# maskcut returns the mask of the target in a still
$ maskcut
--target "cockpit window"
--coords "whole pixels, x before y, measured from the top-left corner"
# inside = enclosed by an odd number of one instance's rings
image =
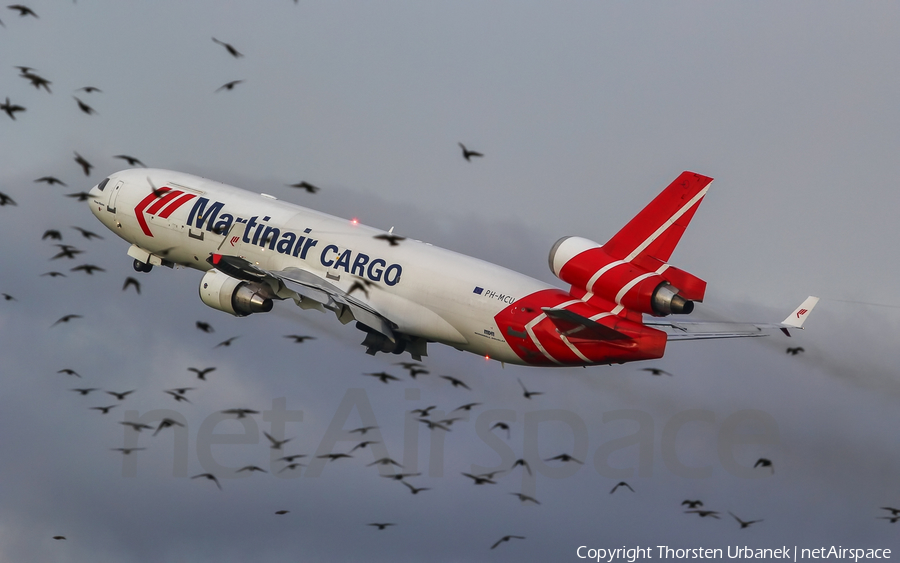
[[[100,191],[103,191],[108,182],[109,182],[110,178],[106,178],[101,182],[97,186]]]

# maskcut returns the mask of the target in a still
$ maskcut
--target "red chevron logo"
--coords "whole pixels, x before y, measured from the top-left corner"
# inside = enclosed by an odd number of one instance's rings
[[[144,214],[155,215],[163,219],[167,218],[175,211],[188,201],[196,197],[195,194],[185,193],[179,190],[173,190],[168,187],[161,187],[141,200],[134,209],[136,219],[143,233],[150,237],[154,236],[150,230],[145,218]]]

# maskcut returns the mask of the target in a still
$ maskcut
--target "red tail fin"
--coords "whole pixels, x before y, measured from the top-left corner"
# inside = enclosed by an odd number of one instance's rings
[[[706,193],[712,178],[686,171],[676,179],[603,246],[603,250],[612,257],[629,262],[646,257],[651,257],[663,262],[667,262]]]

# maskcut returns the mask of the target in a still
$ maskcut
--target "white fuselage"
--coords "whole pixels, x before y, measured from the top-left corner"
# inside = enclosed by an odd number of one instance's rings
[[[295,267],[312,273],[347,291],[354,283],[367,282],[367,304],[395,323],[397,331],[507,362],[526,363],[511,350],[493,317],[516,300],[552,286],[503,267],[407,238],[394,245],[374,237],[386,232],[269,197],[184,173],[154,169],[132,169],[112,174],[102,191],[97,187],[91,190],[90,208],[96,217],[121,238],[135,245],[128,254],[135,256],[143,251],[160,261],[187,266],[204,271],[213,268],[206,259],[214,253],[239,256],[265,270],[279,271]],[[164,202],[151,194],[151,186],[170,188],[183,194]]]

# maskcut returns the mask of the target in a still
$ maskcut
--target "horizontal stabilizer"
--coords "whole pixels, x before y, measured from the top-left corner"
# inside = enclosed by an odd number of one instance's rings
[[[630,337],[609,327],[565,309],[542,308],[543,311],[557,327],[563,336],[584,339],[609,341],[629,339]]]

